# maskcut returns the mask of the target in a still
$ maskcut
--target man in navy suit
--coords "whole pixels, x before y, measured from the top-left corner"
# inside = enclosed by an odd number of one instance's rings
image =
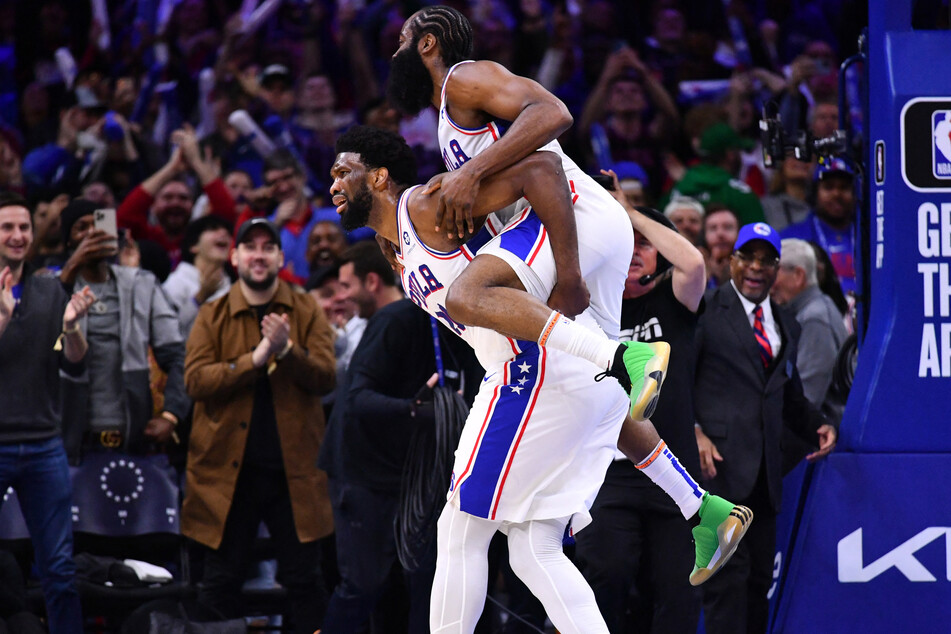
[[[702,472],[709,490],[751,508],[757,519],[732,558],[717,576],[704,585],[705,628],[708,633],[766,632],[768,621],[767,593],[771,583],[776,534],[776,516],[780,508],[782,489],[782,444],[783,426],[819,449],[806,458],[812,461],[823,457],[833,450],[838,432],[805,397],[796,365],[800,329],[793,316],[768,299],[779,268],[781,245],[778,233],[766,223],[753,223],[740,229],[730,264],[731,281],[707,295],[706,311],[700,318],[697,331],[697,371],[695,385],[696,432]]]

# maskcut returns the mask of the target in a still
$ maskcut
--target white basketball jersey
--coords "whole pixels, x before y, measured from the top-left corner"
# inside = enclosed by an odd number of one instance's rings
[[[620,331],[621,300],[633,248],[633,230],[626,211],[608,192],[589,177],[567,156],[555,139],[539,149],[556,153],[561,159],[565,176],[571,190],[576,219],[581,270],[591,295],[590,312],[604,332],[612,339],[617,339]],[[504,134],[508,124],[501,121],[491,121],[481,128],[467,129],[453,122],[447,110],[446,89],[452,73],[459,64],[450,68],[442,87],[438,127],[438,140],[445,165],[450,170],[454,170],[487,148]],[[524,198],[512,205],[487,216],[485,226],[470,242],[485,244],[494,236],[501,233],[528,205]]]
[[[397,224],[400,240],[400,250],[397,254],[397,260],[402,264],[401,281],[405,293],[415,303],[468,343],[474,350],[483,368],[511,358],[521,351],[518,341],[505,337],[492,330],[460,324],[450,317],[446,308],[446,298],[449,286],[462,272],[475,255],[467,244],[451,252],[438,252],[425,245],[417,235],[410,217],[407,203],[411,193],[419,186],[407,188],[400,196],[397,211]]]
[[[451,252],[439,252],[428,247],[418,238],[409,214],[408,201],[415,187],[401,193],[397,210],[402,285],[409,298],[465,340],[473,349],[487,373],[464,426],[456,452],[448,500],[466,513],[501,522],[523,522],[528,520],[571,517],[572,530],[579,530],[591,521],[589,510],[616,449],[617,438],[629,404],[628,397],[615,381],[594,382],[598,367],[585,360],[557,350],[543,348],[535,342],[513,340],[487,329],[461,325],[450,318],[445,307],[448,289],[475,255],[476,239]],[[541,278],[554,278],[554,264],[545,230],[530,208],[515,218],[479,252],[491,249],[512,253],[513,260],[540,272]],[[578,319],[597,329],[595,322],[582,314]]]
[[[454,122],[449,115],[446,102],[446,89],[453,71],[461,64],[472,63],[472,60],[460,62],[449,69],[442,87],[437,131],[440,150],[446,168],[450,171],[457,169],[465,162],[476,156],[501,137],[509,126],[509,122],[501,121],[491,121],[479,128],[472,129],[463,127]],[[576,164],[565,154],[557,140],[553,140],[539,149],[559,154],[566,174],[570,170],[579,170]]]

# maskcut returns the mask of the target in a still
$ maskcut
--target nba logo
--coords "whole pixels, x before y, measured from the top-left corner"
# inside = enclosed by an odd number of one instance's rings
[[[932,164],[933,174],[935,178],[946,180],[951,179],[951,110],[935,110],[932,114],[932,147],[933,159]]]

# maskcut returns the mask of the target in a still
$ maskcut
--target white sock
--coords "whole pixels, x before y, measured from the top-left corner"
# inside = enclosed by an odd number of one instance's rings
[[[539,345],[550,347],[587,360],[593,363],[600,368],[606,370],[610,368],[619,345],[618,343],[565,317],[557,311],[553,311],[547,322],[538,341]]]
[[[652,481],[666,492],[677,504],[685,518],[691,518],[699,509],[704,491],[693,479],[667,447],[665,442],[661,440],[648,457],[634,466],[649,477]]]

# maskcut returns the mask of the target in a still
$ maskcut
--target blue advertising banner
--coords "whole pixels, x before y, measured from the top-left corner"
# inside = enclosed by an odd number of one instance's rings
[[[770,608],[770,624],[774,621],[779,604],[782,599],[787,576],[788,563],[793,553],[797,534],[805,504],[814,466],[802,460],[794,469],[783,478],[783,499],[782,508],[776,522],[776,550],[773,566],[773,582],[768,592]]]
[[[939,454],[834,454],[816,466],[792,556],[787,560],[786,579],[772,632],[808,632],[949,632],[951,626],[951,505],[947,504],[947,487],[951,457]]]

